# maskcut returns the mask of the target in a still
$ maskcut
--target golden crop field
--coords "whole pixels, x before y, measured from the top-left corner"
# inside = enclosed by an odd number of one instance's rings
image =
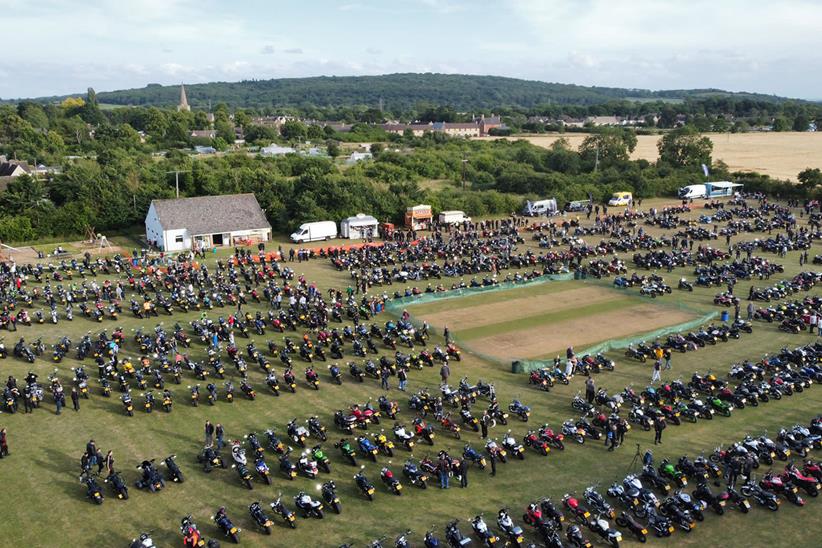
[[[798,173],[808,167],[822,168],[822,132],[781,132],[769,133],[707,134],[714,142],[713,159],[726,162],[732,171],[753,171],[769,175],[777,178],[795,180]],[[539,146],[548,147],[559,138],[566,138],[572,147],[577,148],[587,134],[578,133],[530,135],[515,138],[523,138]],[[632,156],[635,159],[644,159],[655,161],[658,155],[657,143],[661,136],[653,135],[639,135],[637,147]]]

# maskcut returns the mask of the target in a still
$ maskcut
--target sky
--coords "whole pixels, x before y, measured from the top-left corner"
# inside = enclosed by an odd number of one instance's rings
[[[185,0],[0,0],[0,52],[0,98],[34,97],[82,92],[89,86],[101,91],[145,86],[149,83],[173,84],[326,75],[352,75],[418,72],[489,74],[553,82],[651,89],[715,88],[822,100],[822,0]]]

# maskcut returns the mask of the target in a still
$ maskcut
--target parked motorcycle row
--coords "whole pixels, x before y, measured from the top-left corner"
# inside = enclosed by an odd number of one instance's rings
[[[163,490],[168,482],[177,483],[183,483],[185,478],[176,461],[176,455],[169,455],[158,464],[152,459],[143,461],[136,467],[139,471],[138,478],[133,485],[138,489],[155,493]],[[80,478],[81,483],[86,487],[86,497],[92,502],[98,505],[102,505],[105,498],[104,490],[98,481],[101,475],[92,473],[89,467],[82,471]],[[123,478],[120,472],[112,471],[102,481],[109,486],[112,494],[116,499],[125,501],[129,499],[129,489],[128,484]],[[160,471],[165,469],[165,473]]]
[[[720,342],[726,342],[732,339],[739,339],[743,334],[752,333],[753,329],[751,323],[741,319],[727,324],[712,324],[684,334],[680,333],[668,335],[666,339],[656,341],[650,345],[643,341],[628,346],[625,353],[626,357],[637,360],[644,363],[649,359],[653,360],[657,349],[660,348],[664,351],[679,352],[683,353],[715,345]]]

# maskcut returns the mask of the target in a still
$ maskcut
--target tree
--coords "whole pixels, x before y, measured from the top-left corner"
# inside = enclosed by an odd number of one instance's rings
[[[370,151],[372,155],[372,156],[376,158],[385,148],[383,144],[381,143],[372,143],[370,146]]]
[[[305,125],[299,122],[290,120],[281,125],[280,132],[282,137],[288,140],[292,140],[299,141],[304,140],[307,134],[307,129]]]
[[[799,173],[797,177],[803,187],[810,189],[822,185],[822,171],[818,168],[807,168]]]
[[[808,128],[810,121],[808,117],[805,113],[800,113],[794,118],[793,129],[795,131],[802,131],[800,132],[808,131]]]
[[[787,118],[782,116],[774,118],[772,126],[773,131],[780,132],[786,131],[790,130],[791,126]]]
[[[662,137],[658,143],[659,158],[660,162],[664,162],[676,167],[698,166],[702,164],[710,166],[713,144],[709,137],[702,136],[694,127],[686,126],[669,132]]]
[[[235,141],[236,137],[234,126],[229,120],[222,116],[221,118],[217,119],[214,126],[218,137],[222,139],[227,143],[232,143]]]
[[[332,140],[328,140],[326,143],[327,151],[328,155],[333,159],[339,156],[341,152],[340,146],[338,141]]]
[[[603,167],[609,166],[629,160],[630,154],[636,148],[637,138],[634,131],[622,128],[605,128],[588,136],[584,139],[579,148],[579,153],[588,164],[595,167],[597,163]]]

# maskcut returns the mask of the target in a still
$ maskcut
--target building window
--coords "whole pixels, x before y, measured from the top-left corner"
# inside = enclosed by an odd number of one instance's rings
[[[175,237],[175,243],[183,243],[183,236],[181,235],[179,235]]]

